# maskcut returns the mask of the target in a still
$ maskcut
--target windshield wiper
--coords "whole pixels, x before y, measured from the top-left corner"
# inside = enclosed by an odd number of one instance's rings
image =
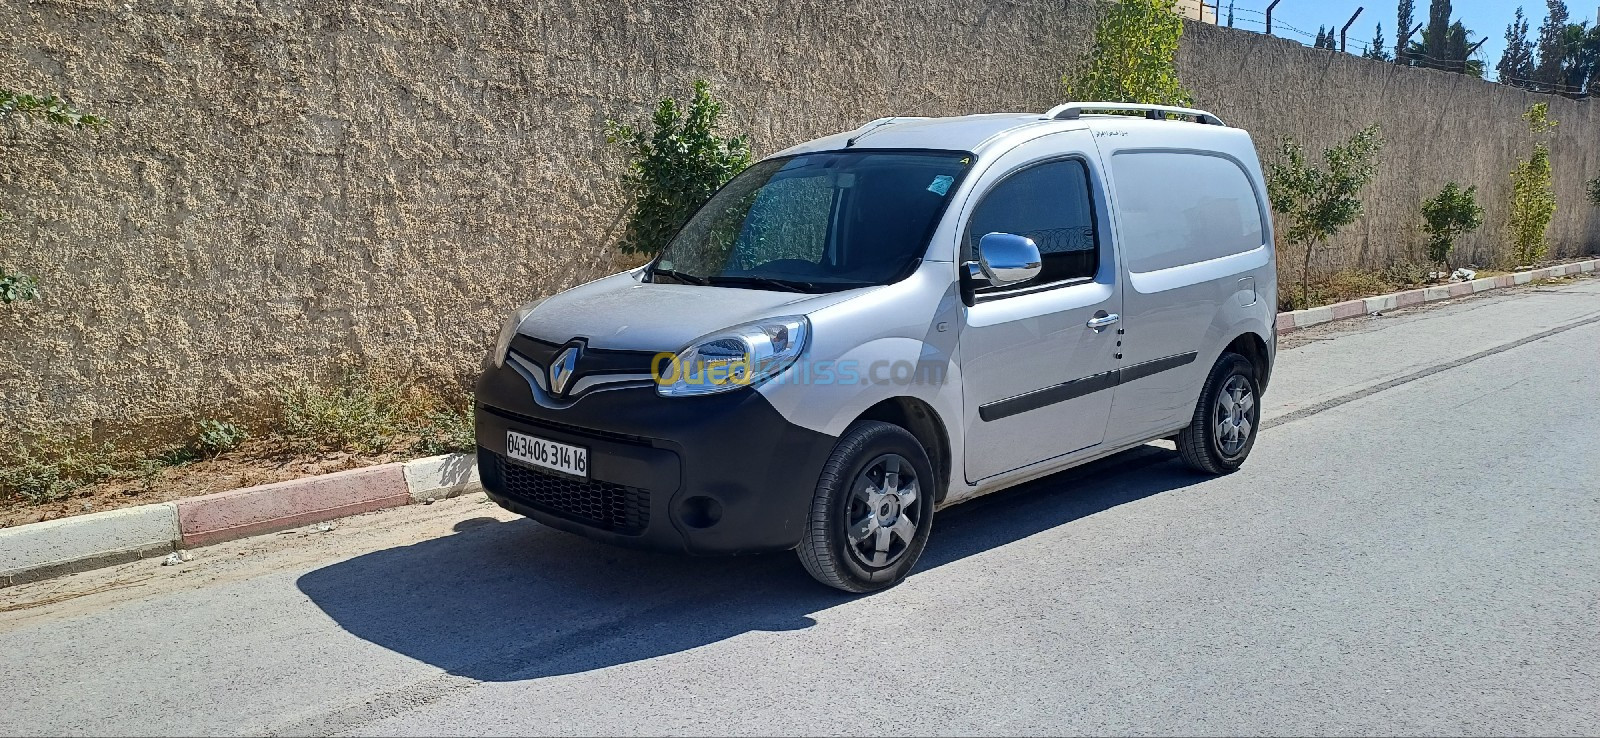
[[[654,283],[656,275],[664,275],[677,280],[682,283],[697,286],[705,286],[709,284],[708,280],[700,276],[665,268],[655,267],[648,271]]]
[[[815,291],[815,285],[808,282],[758,276],[740,275],[722,275],[707,278],[711,284],[744,284],[802,293],[811,293]]]

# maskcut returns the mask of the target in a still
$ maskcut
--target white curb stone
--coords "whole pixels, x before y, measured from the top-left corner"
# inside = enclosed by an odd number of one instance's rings
[[[180,535],[176,504],[160,503],[47,521],[0,530],[0,587],[127,562],[172,551]]]
[[[476,466],[476,456],[472,454],[448,454],[411,461],[404,464],[403,473],[413,502],[422,503],[449,498],[477,491],[482,489]]]
[[[1373,297],[1364,299],[1365,309],[1368,314],[1394,309],[1398,307],[1398,298],[1394,295],[1386,295],[1384,296]]]

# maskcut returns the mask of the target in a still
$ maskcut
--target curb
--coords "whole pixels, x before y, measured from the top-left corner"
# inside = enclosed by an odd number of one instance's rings
[[[119,564],[172,551],[180,535],[177,508],[173,503],[159,503],[46,521],[0,530],[0,588],[75,572]]]
[[[171,552],[407,504],[424,504],[480,490],[475,454],[449,454],[188,498],[0,529],[0,588],[127,562]],[[1600,258],[1528,271],[1354,300],[1276,315],[1277,331],[1284,333],[1314,325],[1556,277],[1600,271]]]
[[[0,588],[128,562],[190,548],[392,507],[430,502],[481,490],[473,454],[451,454],[398,463],[393,463],[142,506],[114,510],[0,529]]]
[[[1276,326],[1280,334],[1332,321],[1362,316],[1393,309],[1464,296],[1497,288],[1510,287],[1550,278],[1600,271],[1600,259],[1592,259],[1517,273],[1429,287],[1374,297],[1364,298],[1277,315]]]

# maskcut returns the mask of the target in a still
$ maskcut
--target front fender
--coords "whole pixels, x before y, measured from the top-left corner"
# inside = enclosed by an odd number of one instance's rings
[[[923,341],[904,337],[884,337],[865,342],[827,361],[802,360],[783,374],[759,388],[771,404],[792,423],[836,437],[842,435],[852,422],[870,408],[887,399],[909,396],[926,402],[943,418],[960,418],[960,370],[953,354]]]

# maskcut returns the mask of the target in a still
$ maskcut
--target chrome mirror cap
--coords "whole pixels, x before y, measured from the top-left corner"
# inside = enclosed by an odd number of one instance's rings
[[[991,285],[1000,286],[1015,284],[1033,279],[1041,273],[1042,261],[1038,247],[1032,239],[1018,235],[1003,233],[988,233],[979,240],[978,268]]]

